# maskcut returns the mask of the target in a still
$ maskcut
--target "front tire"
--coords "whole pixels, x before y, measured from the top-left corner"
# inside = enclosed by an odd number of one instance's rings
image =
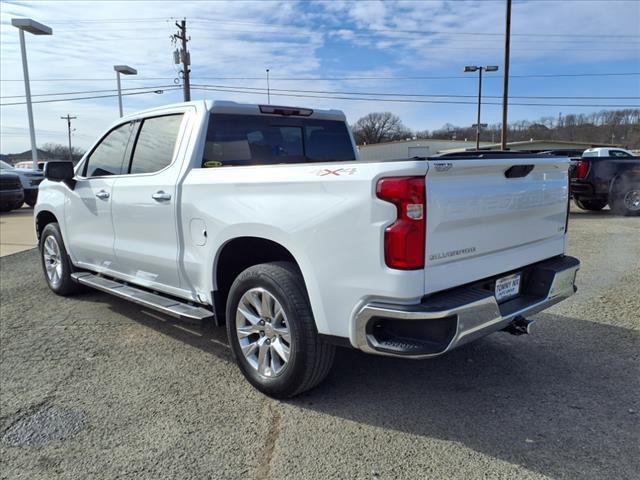
[[[579,199],[577,198],[573,200],[580,209],[590,211],[598,211],[603,209],[607,204],[607,200],[602,200],[594,199],[590,200],[584,199]]]
[[[58,295],[65,296],[82,291],[82,287],[77,283],[72,280],[71,275],[73,268],[69,260],[58,223],[49,223],[44,227],[40,240],[39,247],[42,266],[45,279],[50,289]]]
[[[290,398],[312,388],[323,380],[329,372],[335,355],[335,347],[320,341],[302,277],[297,268],[290,262],[275,262],[252,266],[241,273],[234,282],[229,293],[226,312],[228,338],[238,365],[244,376],[256,389],[275,398]]]

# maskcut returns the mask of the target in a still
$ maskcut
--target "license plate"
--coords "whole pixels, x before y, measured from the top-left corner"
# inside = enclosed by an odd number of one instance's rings
[[[516,274],[501,278],[496,280],[495,289],[495,297],[498,302],[506,300],[514,297],[518,295],[520,291],[520,285],[521,273]]]

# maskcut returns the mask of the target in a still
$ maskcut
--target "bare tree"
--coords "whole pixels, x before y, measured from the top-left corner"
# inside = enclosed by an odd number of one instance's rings
[[[69,148],[63,145],[54,143],[45,143],[40,150],[44,153],[43,159],[52,159],[65,160],[69,158]],[[71,156],[72,160],[76,162],[81,158],[84,153],[82,149],[76,147],[72,147]]]
[[[403,139],[411,137],[411,132],[402,122],[398,116],[388,112],[373,112],[361,118],[351,127],[357,144],[372,144]]]

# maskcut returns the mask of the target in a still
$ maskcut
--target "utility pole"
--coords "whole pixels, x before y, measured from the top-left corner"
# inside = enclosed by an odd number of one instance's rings
[[[68,113],[67,116],[63,116],[59,118],[62,118],[60,119],[67,120],[68,131],[68,135],[69,161],[72,161],[72,155],[71,134],[71,120],[78,118],[75,116],[70,116]]]
[[[510,56],[510,41],[511,19],[511,0],[506,0],[505,31],[504,62],[504,72],[503,93],[502,114],[501,137],[501,150],[507,150],[507,136],[508,128],[507,121],[508,99],[509,68]]]
[[[179,22],[174,22],[180,31],[172,36],[174,42],[181,40],[181,49],[176,50],[175,63],[181,63],[182,65],[184,101],[191,101],[190,88],[190,80],[189,76],[190,72],[189,68],[190,62],[190,55],[187,49],[187,42],[191,39],[187,36],[186,29],[186,18]]]

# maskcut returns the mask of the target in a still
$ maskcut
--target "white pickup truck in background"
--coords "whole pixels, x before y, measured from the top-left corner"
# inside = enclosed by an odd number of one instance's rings
[[[68,162],[47,163],[34,215],[45,277],[52,291],[65,296],[86,285],[178,317],[226,323],[229,342],[242,372],[256,388],[274,397],[291,397],[316,385],[330,372],[336,344],[358,348],[365,352],[411,358],[430,358],[497,330],[526,333],[529,321],[524,318],[572,295],[579,262],[565,254],[568,201],[568,158],[497,152],[453,158],[410,159],[379,162],[360,162],[343,113],[336,111],[206,101],[186,103],[150,110],[120,119],[93,145],[75,169]]]

